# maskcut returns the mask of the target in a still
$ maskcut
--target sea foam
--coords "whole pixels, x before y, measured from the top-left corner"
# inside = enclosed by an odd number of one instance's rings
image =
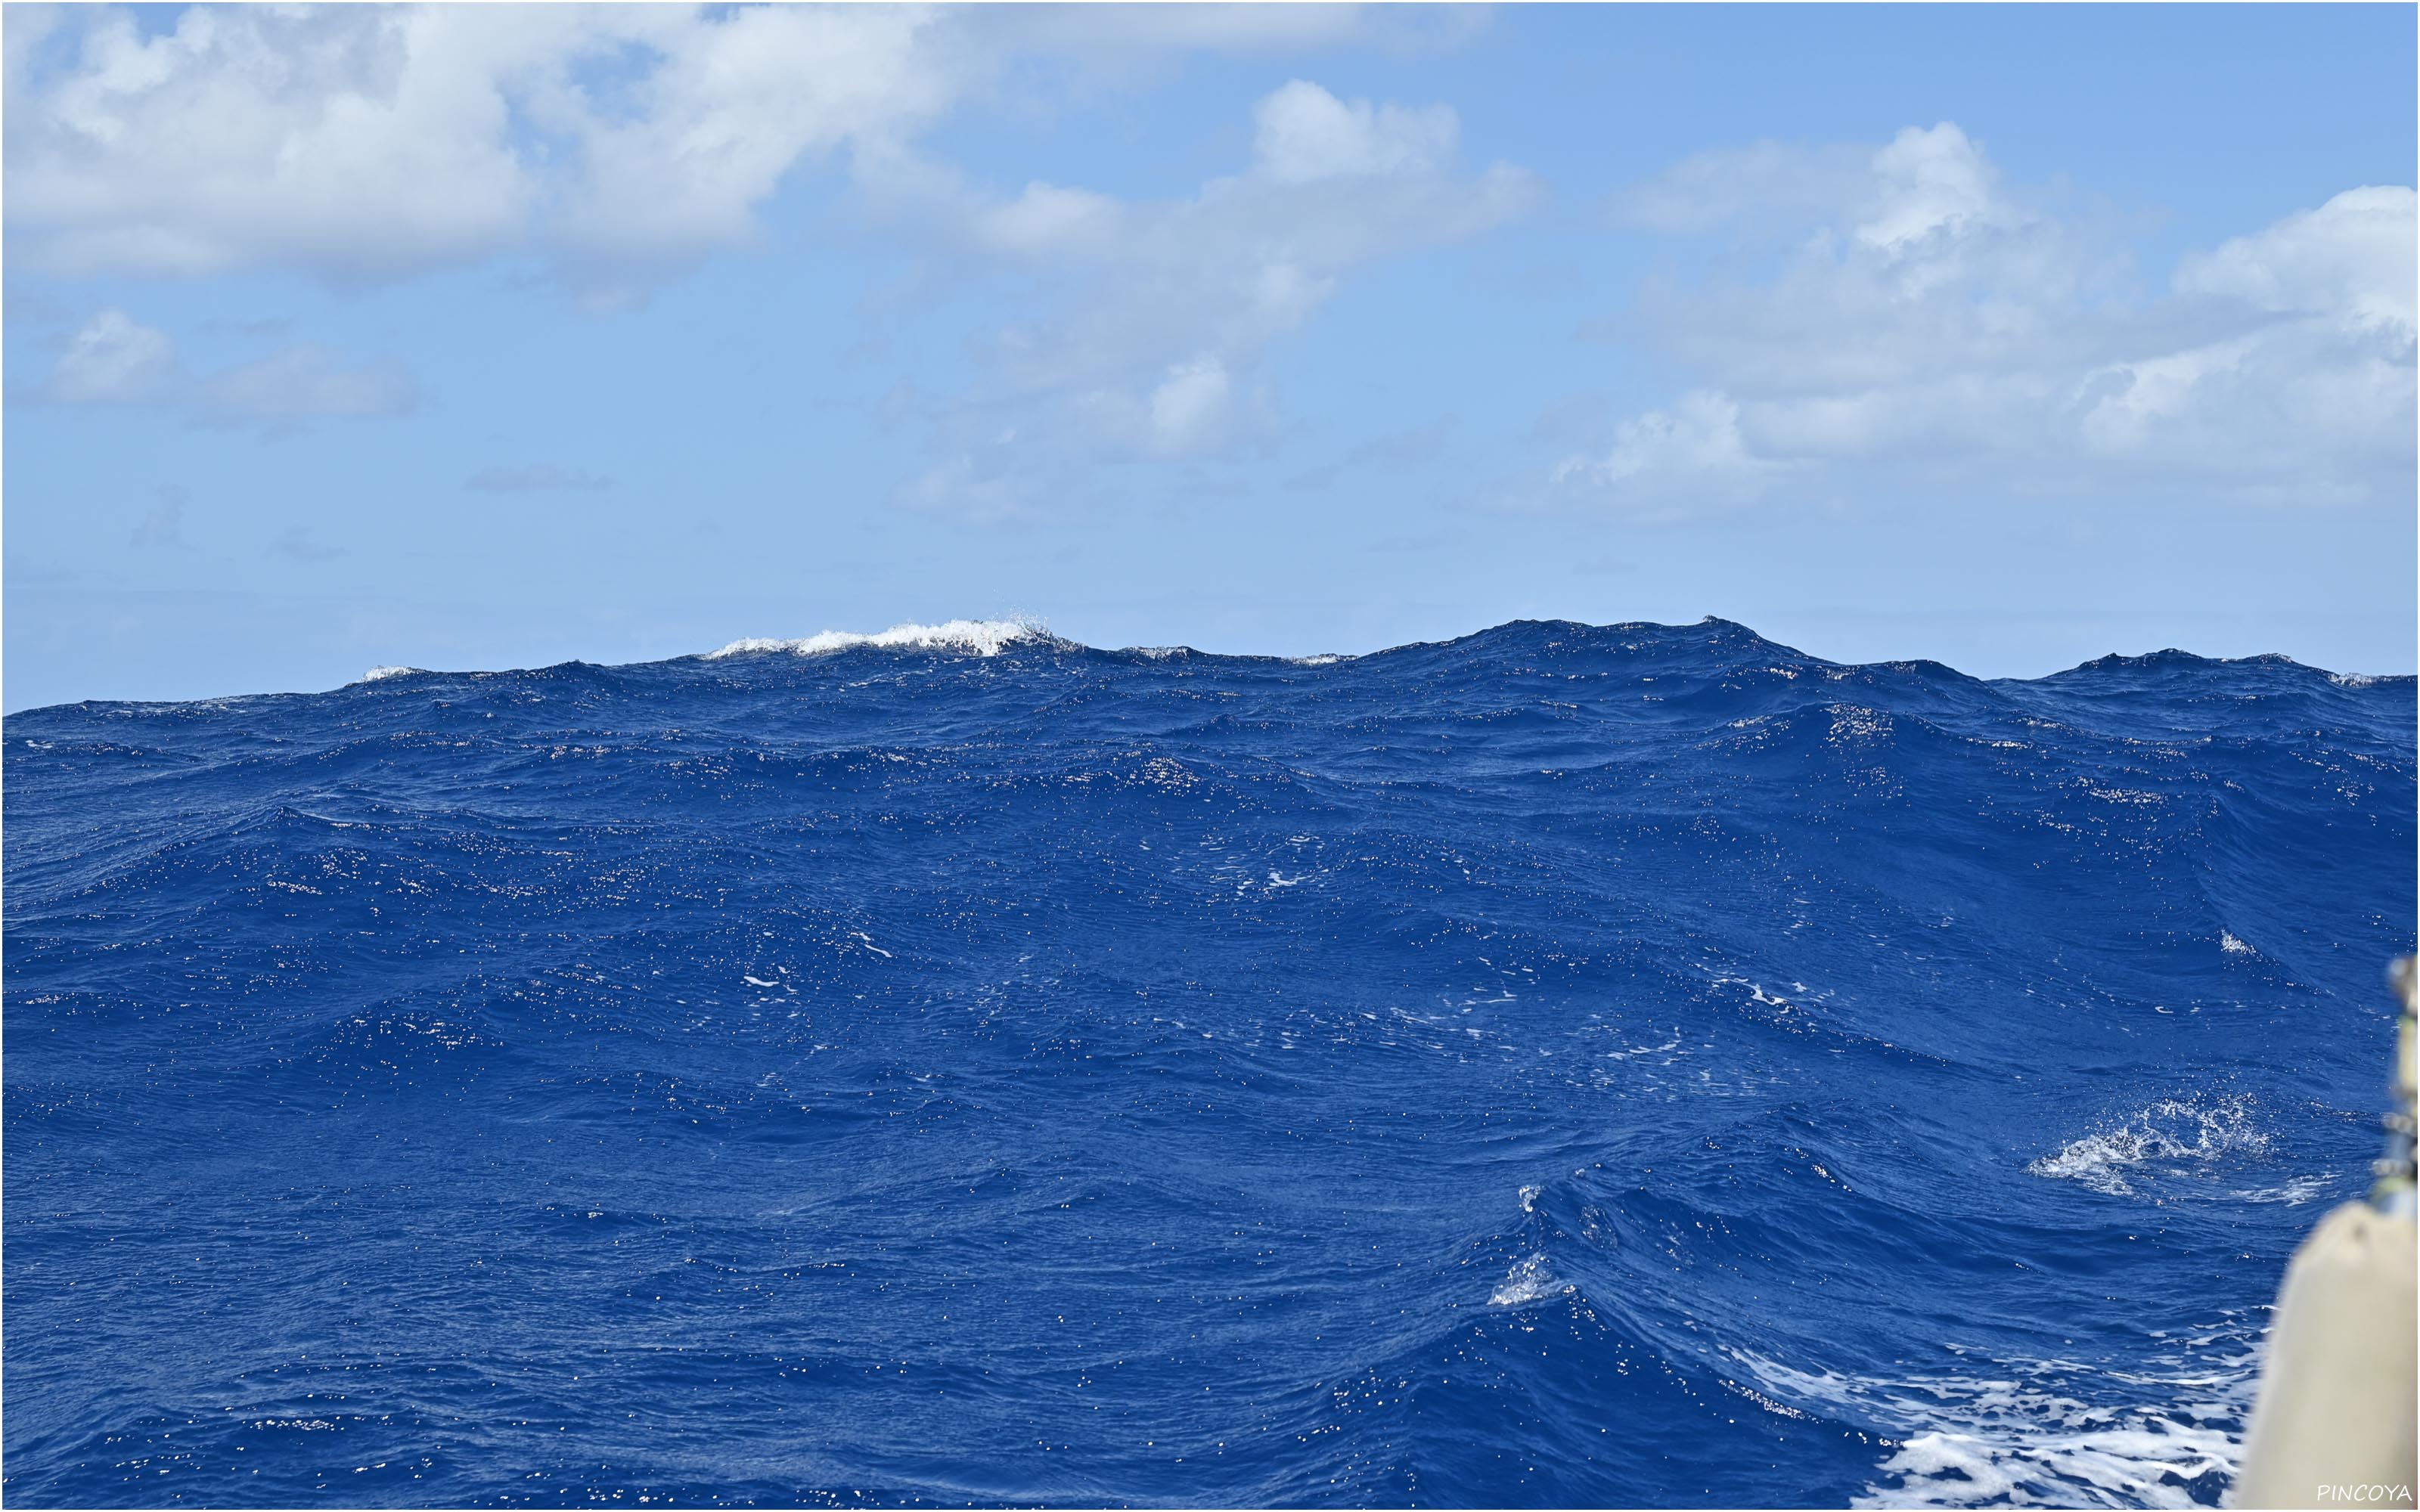
[[[2230,1098],[2205,1104],[2171,1097],[2146,1106],[2118,1127],[2086,1134],[2029,1164],[2025,1169],[2035,1176],[2073,1180],[2108,1196],[2132,1196],[2129,1174],[2145,1167],[2180,1167],[2181,1163],[2209,1163],[2229,1154],[2259,1155],[2268,1149],[2268,1137],[2252,1120],[2248,1099]]]
[[[902,624],[877,633],[826,631],[802,639],[744,638],[704,656],[708,660],[768,653],[816,656],[861,648],[966,651],[985,656],[996,656],[1013,643],[1052,640],[1046,626],[1035,621],[1014,618],[1000,620],[954,619],[939,625]]]
[[[1786,1401],[1816,1407],[1899,1438],[1898,1449],[1876,1467],[1877,1478],[1849,1503],[1855,1507],[1963,1507],[1982,1504],[2188,1507],[2232,1476],[2241,1457],[2242,1429],[2255,1382],[2253,1336],[2232,1319],[2195,1341],[2200,1346],[2143,1362],[2145,1369],[2111,1373],[2071,1360],[1977,1359],[1980,1373],[1865,1377],[1791,1368],[1745,1350],[1730,1351],[1770,1391]],[[2128,1396],[2149,1383],[2167,1394],[2158,1408],[2092,1399]]]

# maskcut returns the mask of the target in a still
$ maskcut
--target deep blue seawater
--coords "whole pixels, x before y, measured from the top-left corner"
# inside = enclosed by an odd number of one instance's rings
[[[492,673],[396,672],[326,694],[50,707],[5,720],[5,1495],[10,1504],[1642,1504],[2216,1502],[2236,1460],[2266,1310],[2288,1251],[2376,1155],[2391,1012],[2382,969],[2414,942],[2414,681],[2337,677],[2280,658],[2111,657],[2040,680],[1981,682],[1932,662],[1835,666],[1718,620],[1683,627],[1528,623],[1352,659],[1282,661],[975,637]]]

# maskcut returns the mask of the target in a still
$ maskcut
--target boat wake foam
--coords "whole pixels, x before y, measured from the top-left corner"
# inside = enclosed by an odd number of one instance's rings
[[[1899,1437],[1897,1451],[1876,1467],[1876,1480],[1850,1502],[1856,1507],[1959,1507],[1990,1504],[2150,1507],[2206,1505],[2235,1474],[2256,1376],[2257,1353],[2248,1331],[2233,1319],[2191,1342],[2207,1348],[2157,1361],[2157,1374],[2103,1372],[2066,1360],[1977,1360],[1978,1374],[1872,1378],[1799,1371],[1745,1350],[1732,1352],[1770,1391],[1786,1399],[1838,1411]],[[2085,1398],[2139,1395],[2146,1386],[2158,1388],[2159,1405],[2102,1405]]]

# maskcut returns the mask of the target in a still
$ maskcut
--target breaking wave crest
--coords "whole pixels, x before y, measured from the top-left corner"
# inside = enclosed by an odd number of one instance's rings
[[[957,651],[993,657],[1013,644],[1055,641],[1043,623],[1021,618],[999,620],[953,620],[938,625],[902,624],[874,634],[827,631],[800,639],[745,638],[704,655],[704,659],[715,660],[751,655],[780,653],[809,656],[863,648]]]
[[[2133,1194],[2129,1180],[2151,1172],[2181,1177],[2232,1156],[2257,1156],[2269,1150],[2270,1139],[2255,1119],[2252,1100],[2240,1096],[2206,1101],[2168,1098],[2148,1104],[2118,1126],[2075,1138],[2056,1151],[2038,1158],[2026,1167],[2030,1174],[2050,1179],[2075,1180],[2097,1191],[2120,1196]]]
[[[1572,1292],[1573,1288],[1554,1276],[1545,1255],[1533,1253],[1525,1257],[1513,1265],[1503,1281],[1488,1298],[1491,1306],[1516,1307]]]

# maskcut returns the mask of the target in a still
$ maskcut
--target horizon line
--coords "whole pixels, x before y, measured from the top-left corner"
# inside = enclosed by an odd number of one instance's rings
[[[1430,648],[1449,647],[1526,626],[1564,627],[1579,631],[1685,631],[1712,626],[1735,630],[1776,652],[1830,668],[1939,669],[1965,681],[1987,685],[2039,683],[2085,671],[2174,659],[2211,666],[2280,665],[2309,671],[2345,688],[2420,682],[2420,672],[2363,673],[2327,669],[2276,651],[2234,657],[2207,656],[2172,645],[2140,653],[2111,652],[2033,676],[1978,677],[1938,658],[1917,656],[1839,662],[1766,637],[1742,622],[1711,613],[1687,623],[1632,620],[1598,623],[1560,618],[1517,617],[1443,639],[1406,641],[1364,652],[1297,655],[1217,652],[1186,644],[1096,646],[1051,632],[1045,618],[1017,614],[985,620],[954,619],[936,625],[906,621],[878,632],[822,631],[805,638],[742,637],[716,649],[626,662],[591,662],[580,657],[532,666],[442,669],[398,664],[373,665],[361,677],[326,688],[272,689],[175,699],[82,699],[0,711],[0,719],[91,705],[163,708],[256,699],[320,697],[407,677],[499,677],[582,667],[608,671],[775,656],[816,658],[848,653],[936,654],[994,657],[1016,646],[1158,660],[1180,656],[1225,661],[1282,663],[1311,671]]]

